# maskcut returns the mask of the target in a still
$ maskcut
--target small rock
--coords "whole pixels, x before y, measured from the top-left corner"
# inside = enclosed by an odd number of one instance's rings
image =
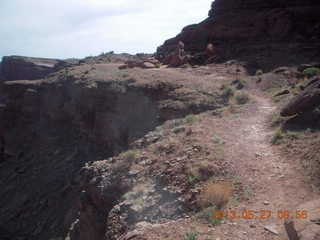
[[[264,228],[270,232],[275,234],[279,234],[275,226],[265,226]]]
[[[137,170],[132,170],[127,173],[129,174],[127,175],[132,176],[136,175],[141,172]]]
[[[256,225],[252,224],[250,224],[250,228],[256,228]]]
[[[268,201],[264,201],[263,204],[265,205],[269,205],[269,202]]]

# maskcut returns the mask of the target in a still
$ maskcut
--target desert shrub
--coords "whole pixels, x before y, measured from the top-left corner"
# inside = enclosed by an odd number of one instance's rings
[[[220,90],[225,90],[227,88],[231,87],[229,83],[224,82],[224,84],[223,82],[220,88]]]
[[[240,89],[244,88],[246,84],[245,80],[241,79],[242,78],[238,78],[236,79],[231,83],[235,85],[236,85],[236,89],[240,90]]]
[[[222,182],[220,183],[211,183],[206,186],[202,191],[199,198],[198,204],[200,208],[206,208],[211,206],[215,206],[216,210],[220,210],[226,206],[226,205],[231,199],[233,191],[233,187],[231,184]]]
[[[206,208],[202,210],[201,211],[199,217],[202,218],[207,221],[207,222],[215,225],[223,223],[224,221],[225,215],[224,217],[221,213],[220,217],[219,215],[217,215],[218,210],[214,207],[211,206],[211,207]]]
[[[253,194],[253,190],[250,188],[248,188],[244,190],[244,198],[248,200],[249,198],[250,200],[250,198]]]
[[[189,123],[194,121],[198,119],[198,116],[193,114],[190,114],[186,116],[184,120],[186,123]]]
[[[307,77],[311,77],[315,75],[320,74],[320,69],[318,68],[308,68],[303,71],[303,75]]]
[[[193,100],[188,102],[188,106],[190,109],[194,109],[198,108],[199,103]]]
[[[271,143],[275,145],[280,145],[282,142],[284,135],[283,137],[283,132],[280,130],[278,130],[274,135],[272,138]]]
[[[184,235],[184,239],[187,240],[196,240],[198,235],[199,235],[199,233],[195,231],[190,231],[192,232],[186,232]]]
[[[190,167],[187,172],[188,174],[188,182],[193,183],[197,182],[200,178],[201,177],[199,172],[197,168],[195,167]]]
[[[272,125],[273,127],[279,125],[279,124],[284,122],[284,118],[282,117],[281,116],[279,113],[274,113],[272,117],[271,123],[271,127]],[[276,102],[276,99],[275,100]]]
[[[213,137],[213,141],[216,143],[223,144],[227,143],[226,142],[224,139],[217,135],[214,135]]]
[[[255,74],[257,76],[261,76],[263,74],[263,70],[259,69],[261,70],[257,70]]]
[[[189,68],[191,66],[188,64],[184,64],[179,67],[183,68]]]
[[[236,96],[235,94],[232,100],[235,104],[242,105],[246,103],[247,103],[247,102],[249,99],[249,97],[247,93],[239,92],[237,94],[236,92]]]
[[[222,90],[224,95],[228,96],[232,96],[234,94],[234,90],[230,85],[229,83],[223,83],[220,88],[220,90]]]
[[[156,69],[157,68],[160,68],[161,64],[157,63],[159,64],[155,64]]]
[[[119,157],[120,158],[118,162],[117,163],[117,168],[120,169],[125,169],[130,168],[133,163],[138,159],[138,152],[134,150],[130,150],[120,154]]]
[[[239,201],[238,201],[237,197],[233,197],[231,200],[231,202],[232,206],[237,207],[239,205]]]

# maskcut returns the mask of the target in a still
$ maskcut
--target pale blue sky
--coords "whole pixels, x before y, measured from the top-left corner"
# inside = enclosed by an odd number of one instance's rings
[[[114,51],[118,53],[126,52],[134,54],[141,52],[154,53],[157,46],[161,45],[165,40],[178,34],[184,26],[204,20],[207,16],[212,0],[163,0],[159,1],[151,0],[53,0],[49,1],[43,0],[0,0],[0,57],[7,55],[18,55],[40,57],[62,58],[83,57],[91,55],[97,55],[102,52]]]

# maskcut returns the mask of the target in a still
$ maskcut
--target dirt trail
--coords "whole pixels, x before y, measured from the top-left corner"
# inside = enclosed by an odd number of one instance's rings
[[[271,118],[273,113],[276,109],[275,105],[272,101],[257,90],[253,90],[250,96],[250,102],[243,107],[239,116],[228,120],[223,123],[223,130],[220,134],[225,138],[227,143],[225,147],[228,160],[236,173],[244,184],[246,193],[252,194],[247,202],[242,202],[236,209],[237,215],[241,215],[243,210],[255,211],[255,216],[258,219],[246,220],[242,219],[232,220],[237,225],[230,231],[229,225],[224,224],[220,226],[221,230],[229,232],[228,236],[234,236],[238,235],[240,239],[287,239],[284,227],[284,220],[278,218],[278,211],[289,210],[295,211],[297,206],[303,202],[314,198],[312,191],[306,182],[301,165],[297,159],[287,159],[281,152],[278,146],[274,146],[270,142],[275,130],[270,127]],[[261,210],[272,211],[271,219],[260,220]],[[263,228],[266,226],[274,226],[278,234],[269,233]]]

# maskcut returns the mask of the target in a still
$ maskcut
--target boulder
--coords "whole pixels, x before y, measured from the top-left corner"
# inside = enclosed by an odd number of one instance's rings
[[[176,44],[176,46],[175,50],[164,57],[161,61],[163,64],[173,66],[175,67],[183,65],[188,63],[189,59],[188,54],[187,56],[184,52],[184,43],[180,41]]]
[[[126,64],[125,64],[123,65],[122,65],[118,67],[120,70],[127,69],[130,67]]]
[[[318,240],[320,235],[320,200],[316,199],[305,203],[301,205],[296,208],[296,212],[292,213],[296,216],[300,216],[303,210],[307,213],[307,217],[305,219],[300,217],[291,219],[285,221],[284,225],[289,238],[289,240]]]
[[[216,50],[214,45],[212,44],[208,44],[204,52],[205,54],[208,58],[212,57],[216,55]]]
[[[129,60],[124,63],[130,68],[139,67],[143,62],[144,61],[136,60]]]
[[[148,68],[146,69],[151,68],[156,68],[155,64],[149,62],[146,62],[142,63],[141,67],[144,68]]]
[[[293,116],[297,114],[304,113],[308,113],[313,112],[317,113],[320,105],[320,78],[315,78],[310,80],[310,82],[306,84],[306,88],[299,94],[292,99],[282,110],[281,112],[281,116]],[[316,120],[318,119],[314,119],[312,120]]]

